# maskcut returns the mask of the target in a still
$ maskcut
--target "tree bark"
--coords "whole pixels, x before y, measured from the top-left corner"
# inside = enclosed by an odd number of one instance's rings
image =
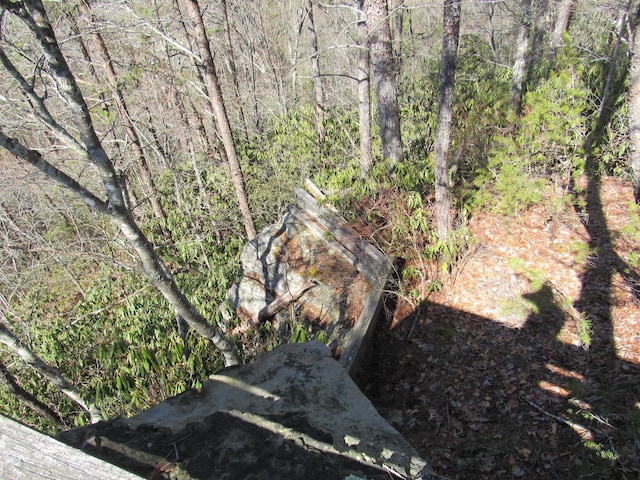
[[[205,119],[190,96],[186,98],[191,108],[191,114],[188,118],[190,123],[195,123],[195,130],[197,133],[199,143],[207,159],[211,161],[218,156],[222,157],[226,162],[226,157],[218,135],[214,133],[215,131],[215,118],[210,122]],[[209,90],[207,84],[203,75],[201,65],[195,60],[195,54],[190,56],[193,63],[195,73],[198,80],[196,88],[208,99],[210,98]],[[210,209],[209,196],[204,184],[200,170],[197,161],[197,156],[192,153],[191,157],[194,170],[202,198],[205,199],[207,209]],[[173,4],[178,16],[179,24],[183,34],[184,39],[188,46],[190,51],[195,51],[192,44],[192,40],[183,17],[178,0],[173,0]]]
[[[133,247],[141,260],[143,271],[149,280],[189,325],[214,344],[222,352],[226,366],[239,363],[239,357],[233,344],[214,327],[210,325],[186,298],[146,237],[140,229],[127,206],[121,180],[97,136],[85,100],[61,51],[41,0],[29,0],[19,3],[14,3],[8,0],[0,0],[0,5],[19,17],[34,34],[44,53],[45,61],[60,93],[72,110],[76,128],[80,133],[81,143],[53,121],[41,98],[34,96],[34,102],[39,99],[40,103],[32,103],[34,114],[84,159],[93,165],[100,175],[107,199],[103,200],[65,173],[45,160],[40,153],[26,147],[0,130],[0,145],[17,157],[30,164],[74,194],[91,209],[110,218]],[[20,76],[5,56],[0,55],[0,61],[24,89],[31,86],[20,81]],[[26,89],[27,96],[32,99],[31,92]]]
[[[605,109],[608,102],[611,86],[616,69],[621,42],[627,28],[627,22],[631,6],[632,0],[629,0],[627,7],[621,14],[619,20],[619,27],[615,41],[611,58],[607,77],[603,89],[597,114],[597,120],[598,124],[601,124],[604,118]]]
[[[324,113],[325,105],[325,97],[319,63],[319,57],[317,36],[315,28],[313,12],[313,4],[311,0],[306,0],[305,6],[307,13],[308,26],[311,55],[311,66],[313,78],[315,98],[314,109],[316,113],[316,117],[318,138],[319,147],[323,145],[325,134],[325,117]]]
[[[240,90],[233,47],[231,36],[231,30],[228,15],[227,0],[222,0],[223,16],[223,28],[225,36],[227,51],[227,57],[228,67],[231,74],[235,98],[237,105],[239,117],[245,140],[249,142],[249,133],[240,94]]]
[[[6,26],[7,13],[9,13],[5,10],[1,10],[3,11],[0,11],[0,39],[1,41],[4,37]]]
[[[558,49],[562,46],[563,36],[564,32],[567,30],[571,14],[575,0],[560,0],[560,4],[558,9],[558,13],[553,31],[552,31],[549,43],[548,61],[551,65],[555,61]]]
[[[444,6],[443,29],[443,43],[440,74],[438,125],[437,127],[435,145],[435,212],[438,237],[443,240],[447,238],[452,227],[452,200],[449,176],[449,165],[448,156],[451,140],[451,128],[453,116],[453,104],[461,12],[460,0],[445,0]]]
[[[95,22],[86,0],[82,0],[78,5],[81,12],[87,15],[92,25],[92,37],[95,47],[100,55],[107,80],[113,92],[120,118],[123,123],[131,144],[131,145],[141,177],[155,216],[160,222],[162,226],[167,218],[159,198],[151,170],[135,125],[133,123],[128,106],[123,93],[118,84],[118,77],[109,52],[104,39],[97,28],[93,26]]]
[[[376,94],[378,106],[378,118],[382,140],[382,154],[384,159],[388,159],[393,163],[400,162],[402,158],[402,149],[397,85],[399,77],[399,71],[397,62],[393,54],[387,0],[365,0],[367,19],[368,33],[370,41],[370,51],[372,66],[374,87]]]
[[[402,53],[402,45],[403,25],[405,9],[402,7],[406,0],[393,0],[391,5],[392,9],[391,16],[391,25],[392,41],[393,53],[400,68]]]
[[[358,90],[359,129],[360,151],[360,158],[361,174],[363,178],[373,166],[373,162],[371,146],[371,109],[370,86],[370,46],[367,32],[366,19],[366,14],[363,9],[364,7],[364,0],[359,0],[360,18],[357,25],[359,41],[358,42],[358,57],[357,68]]]
[[[630,20],[632,30],[631,49],[631,60],[629,82],[628,118],[630,143],[630,164],[631,168],[634,193],[634,197],[636,204],[640,204],[640,34],[638,26],[640,25],[640,2],[635,8]]]
[[[512,70],[512,84],[510,101],[513,109],[518,115],[521,113],[522,103],[525,88],[527,68],[527,57],[529,50],[529,41],[531,26],[531,4],[532,0],[522,0],[521,7],[521,14],[516,47],[516,54]]]
[[[23,343],[4,323],[0,322],[0,342],[8,347],[24,361],[51,382],[64,394],[85,411],[89,415],[91,423],[96,423],[105,419],[102,412],[89,397],[86,401],[80,391],[59,372],[58,368],[50,366],[36,355],[27,347]]]
[[[237,155],[233,138],[215,68],[198,1],[194,0],[186,0],[188,13],[195,27],[195,35],[203,63],[208,86],[209,98],[224,147],[242,217],[248,239],[251,240],[256,237],[256,232],[249,206],[248,199],[245,189],[243,176]]]
[[[526,75],[529,83],[533,83],[538,82],[541,72],[539,68],[545,58],[544,43],[546,37],[546,33],[549,29],[549,23],[546,17],[549,9],[549,0],[535,0],[532,4],[532,10],[531,41],[529,49],[529,55],[528,66]]]

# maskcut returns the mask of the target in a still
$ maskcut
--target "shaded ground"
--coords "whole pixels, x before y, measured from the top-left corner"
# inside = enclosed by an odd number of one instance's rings
[[[509,221],[485,214],[474,219],[471,227],[478,242],[467,257],[463,270],[448,280],[441,292],[432,294],[417,310],[407,304],[389,305],[390,315],[379,324],[359,385],[374,404],[424,456],[439,474],[455,479],[499,478],[548,479],[606,478],[640,479],[640,315],[638,254],[640,250],[640,219],[629,203],[633,196],[630,186],[617,180],[592,181],[584,195],[584,211],[568,206],[554,214],[541,207]]]

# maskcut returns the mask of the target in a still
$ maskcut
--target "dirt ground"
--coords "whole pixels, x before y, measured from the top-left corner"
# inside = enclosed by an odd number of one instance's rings
[[[515,218],[505,219],[483,213],[470,222],[476,242],[466,257],[462,268],[443,281],[443,288],[417,307],[401,301],[388,305],[386,318],[379,323],[372,346],[358,383],[377,408],[414,446],[439,474],[452,479],[602,479],[640,479],[640,214],[633,207],[631,186],[614,178],[590,181],[582,198],[585,208],[536,208]]]

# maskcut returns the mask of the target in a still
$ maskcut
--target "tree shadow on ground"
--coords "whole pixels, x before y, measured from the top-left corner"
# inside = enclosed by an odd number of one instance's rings
[[[567,319],[550,286],[546,285],[526,296],[532,310],[523,329],[512,329],[485,318],[432,303],[422,304],[421,317],[410,338],[404,338],[414,319],[409,318],[392,331],[389,320],[380,323],[369,355],[358,383],[374,404],[442,475],[459,478],[639,478],[640,442],[640,366],[618,359],[613,352],[564,344],[557,338]],[[594,345],[605,343],[609,332],[594,331]]]
[[[547,282],[521,297],[529,312],[523,328],[515,329],[474,314],[427,302],[420,305],[413,314],[391,327],[391,317],[380,323],[366,365],[358,381],[361,387],[383,414],[387,416],[439,473],[454,478],[589,478],[640,479],[640,365],[620,359],[616,352],[615,321],[611,314],[613,278],[616,273],[621,276],[635,301],[639,299],[640,277],[615,250],[600,198],[600,178],[593,174],[580,195],[583,207],[577,210],[587,233],[591,257],[581,279],[582,285],[579,297],[572,306]],[[585,342],[580,346],[561,341],[563,329],[583,332]]]

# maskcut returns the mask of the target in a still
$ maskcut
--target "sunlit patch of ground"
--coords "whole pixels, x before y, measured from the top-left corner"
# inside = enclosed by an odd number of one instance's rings
[[[459,479],[532,478],[640,478],[640,303],[634,278],[639,278],[640,216],[630,203],[633,197],[630,185],[615,179],[603,179],[600,192],[603,216],[589,218],[568,206],[552,215],[542,206],[510,220],[483,213],[472,220],[471,227],[477,243],[468,256],[463,270],[413,312],[410,303],[399,301],[394,316],[380,323],[360,385],[376,405],[432,464],[440,474]],[[606,234],[589,242],[595,232]],[[590,221],[589,232],[582,221]]]

